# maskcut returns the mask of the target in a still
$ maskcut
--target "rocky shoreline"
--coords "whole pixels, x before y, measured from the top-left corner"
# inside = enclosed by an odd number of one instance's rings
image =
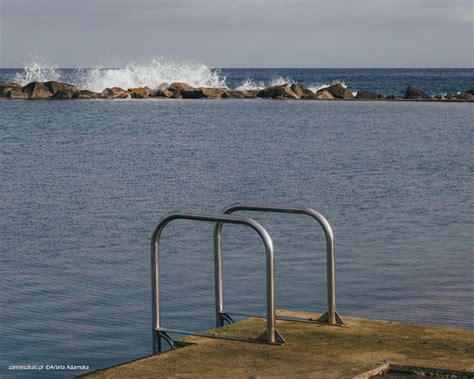
[[[177,82],[161,85],[155,89],[147,87],[131,88],[126,90],[118,87],[106,88],[100,93],[78,88],[71,84],[54,81],[44,82],[33,82],[23,86],[17,83],[0,82],[0,98],[15,99],[29,99],[33,100],[44,99],[56,100],[69,99],[128,99],[159,98],[182,99],[270,99],[293,100],[367,100],[371,101],[384,100],[409,100],[474,102],[474,88],[456,94],[432,97],[414,86],[409,86],[406,91],[404,97],[398,97],[392,94],[383,94],[362,90],[357,92],[355,97],[351,90],[338,83],[314,92],[300,84],[283,84],[255,90],[234,90],[224,87],[193,87],[185,83]]]

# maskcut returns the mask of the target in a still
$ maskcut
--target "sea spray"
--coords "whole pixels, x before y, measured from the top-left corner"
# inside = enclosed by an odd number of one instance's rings
[[[314,83],[307,88],[314,92],[316,92],[322,89],[327,88],[333,85],[339,84],[343,87],[346,88],[348,87],[346,83],[342,81],[338,81],[336,80],[329,84],[325,83],[324,84],[318,83]]]
[[[80,87],[95,91],[101,91],[105,88],[112,87],[130,88],[147,86],[153,88],[157,88],[161,83],[183,82],[195,87],[226,87],[225,78],[218,69],[212,69],[203,64],[180,61],[176,61],[162,58],[154,58],[149,63],[141,65],[135,64],[129,64],[124,68],[114,69],[100,68],[84,70],[77,83]]]
[[[38,81],[44,82],[49,81],[58,81],[61,79],[61,75],[56,65],[52,64],[45,59],[36,55],[30,54],[29,58],[24,67],[23,72],[17,73],[14,78],[13,81],[21,85],[25,85],[31,82]]]
[[[154,58],[144,64],[131,63],[122,68],[108,68],[100,67],[69,70],[61,69],[39,56],[31,54],[22,72],[16,73],[12,80],[22,85],[35,81],[62,81],[73,84],[80,88],[100,92],[109,87],[120,87],[125,89],[139,87],[157,88],[161,83],[183,82],[195,87],[229,87],[226,81],[226,77],[220,69],[211,68],[204,64],[191,61],[171,59],[160,57]],[[296,83],[292,78],[285,76],[277,76],[263,81],[249,77],[239,84],[234,81],[231,85],[237,90],[257,90],[272,86]],[[330,84],[315,82],[307,88],[314,92],[338,83],[347,88],[347,85],[342,81],[334,80]]]
[[[248,78],[237,87],[236,86],[236,90],[244,91],[265,89],[264,88],[280,85],[291,84],[295,83],[295,81],[287,77],[279,76],[271,79],[267,84],[263,81],[259,81],[257,82],[250,78]]]

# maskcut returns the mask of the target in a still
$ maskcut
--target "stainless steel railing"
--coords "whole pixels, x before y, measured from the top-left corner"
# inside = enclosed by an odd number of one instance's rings
[[[227,215],[203,213],[187,213],[177,212],[166,215],[161,219],[152,236],[151,253],[152,283],[153,344],[153,353],[162,351],[162,338],[174,349],[175,343],[168,333],[192,335],[214,338],[220,338],[234,340],[253,342],[265,342],[271,344],[281,344],[285,342],[283,338],[276,329],[275,300],[274,257],[273,242],[267,231],[257,222],[249,218],[245,218]],[[213,335],[205,333],[195,333],[182,330],[166,329],[161,326],[160,285],[160,254],[159,244],[163,229],[172,221],[179,219],[218,223],[215,225],[232,224],[238,224],[245,225],[255,230],[262,240],[265,248],[266,258],[266,330],[261,336],[254,340],[238,337],[222,335]],[[222,294],[222,280],[218,291]],[[220,278],[222,279],[222,272],[220,271]]]
[[[335,276],[335,238],[330,224],[324,217],[313,209],[305,207],[285,206],[250,204],[236,204],[228,207],[222,212],[225,214],[231,214],[237,211],[249,211],[300,214],[309,216],[320,224],[325,234],[326,240],[327,272],[327,302],[328,308],[327,312],[317,319],[279,316],[276,318],[285,320],[324,323],[334,325],[344,325],[343,321],[336,311]],[[222,243],[221,238],[223,223],[220,222],[215,225],[214,234],[215,289],[216,293],[216,326],[219,327],[223,326],[225,321],[232,322],[232,318],[224,310],[223,287],[222,260]],[[244,316],[249,316],[251,315],[233,313]]]

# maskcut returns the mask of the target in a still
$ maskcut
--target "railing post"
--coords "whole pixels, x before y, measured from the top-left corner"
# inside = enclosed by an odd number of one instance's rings
[[[216,327],[220,327],[224,326],[224,320],[222,316],[224,312],[223,297],[222,260],[221,239],[221,233],[218,232],[218,230],[222,229],[223,224],[220,222],[215,225],[214,234],[214,264],[215,286],[215,301],[216,323]]]
[[[336,308],[336,302],[335,267],[335,238],[331,226],[324,216],[312,209],[304,207],[282,206],[247,204],[236,204],[226,208],[223,213],[226,214],[231,214],[237,211],[251,211],[281,213],[300,214],[309,216],[316,220],[320,225],[325,233],[326,243],[327,273],[327,312],[322,315],[317,321],[322,322],[334,325],[344,325],[343,321],[337,313]],[[216,259],[221,267],[222,266],[221,249],[221,243],[222,225],[215,228],[215,240],[219,242],[216,254]],[[223,295],[221,290],[219,299],[221,309],[223,309]],[[220,272],[220,282],[222,282],[222,272]]]
[[[161,219],[152,236],[151,254],[152,274],[152,308],[153,330],[153,353],[160,352],[162,347],[162,339],[165,339],[173,348],[174,344],[171,338],[167,335],[166,330],[161,328],[160,292],[159,269],[159,243],[162,231],[167,224],[172,221],[177,219],[212,222],[216,223],[215,230],[224,223],[239,224],[245,225],[250,227],[256,231],[264,244],[266,256],[266,289],[267,299],[266,303],[267,313],[266,332],[256,340],[260,341],[263,340],[270,344],[286,342],[276,330],[275,304],[274,259],[274,252],[272,239],[267,232],[260,224],[253,220],[248,218],[242,218],[226,215],[218,215],[202,213],[182,213],[178,212],[169,214]],[[223,314],[222,277],[222,261],[220,257],[220,236],[216,235],[214,242],[215,253],[214,260],[215,267],[216,303],[216,323],[220,326],[223,322],[221,315]],[[231,338],[235,340],[248,340],[236,337]],[[211,337],[211,335],[198,334],[205,337]],[[181,331],[167,331],[176,333]],[[212,336],[214,339],[219,337]]]

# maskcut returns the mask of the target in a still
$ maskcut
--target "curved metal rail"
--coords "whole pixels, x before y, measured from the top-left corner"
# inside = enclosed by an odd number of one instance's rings
[[[326,218],[311,208],[304,207],[286,206],[247,204],[234,204],[224,209],[223,214],[231,214],[237,211],[250,211],[279,213],[300,214],[310,216],[320,224],[325,234],[326,240],[327,268],[327,299],[328,309],[326,313],[316,320],[314,319],[278,316],[277,318],[286,320],[295,321],[324,323],[332,325],[343,325],[344,323],[341,317],[336,313],[335,276],[335,241],[334,234],[330,225]],[[217,223],[214,230],[215,273],[216,305],[216,324],[218,327],[223,326],[225,321],[229,322],[233,321],[228,314],[224,312],[222,268],[222,255],[221,238],[223,223]]]
[[[274,259],[274,252],[272,239],[266,230],[258,223],[252,219],[219,214],[199,213],[189,213],[177,212],[166,215],[161,219],[152,236],[151,251],[152,285],[152,303],[153,325],[153,353],[160,352],[162,348],[161,340],[163,339],[169,343],[173,349],[176,345],[168,334],[169,333],[192,335],[214,338],[219,338],[251,342],[265,342],[271,344],[281,344],[285,342],[282,337],[276,329],[275,302]],[[179,219],[219,223],[221,225],[225,223],[246,225],[256,231],[261,238],[265,247],[266,259],[266,331],[259,337],[255,340],[229,336],[219,336],[203,333],[194,333],[181,330],[175,330],[161,328],[160,290],[159,269],[159,243],[163,229],[172,221]]]

